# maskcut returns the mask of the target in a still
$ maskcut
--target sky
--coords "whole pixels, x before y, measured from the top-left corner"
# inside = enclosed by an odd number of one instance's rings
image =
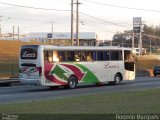
[[[132,30],[133,26],[133,17],[141,17],[144,24],[157,26],[160,25],[160,6],[159,8],[160,0],[79,0],[80,3],[79,8],[79,32],[96,32],[100,39],[107,40],[112,40],[113,35],[118,32],[122,32],[125,30]],[[15,26],[15,32],[17,31],[18,25],[20,30],[20,34],[27,34],[31,32],[51,32],[51,26],[53,22],[53,32],[70,32],[71,27],[70,18],[71,0],[0,0],[0,21],[2,33],[11,33],[13,30],[13,26]],[[76,10],[76,5],[74,5],[74,9]],[[75,24],[74,22],[74,32],[75,30]],[[75,22],[76,17],[73,21]]]

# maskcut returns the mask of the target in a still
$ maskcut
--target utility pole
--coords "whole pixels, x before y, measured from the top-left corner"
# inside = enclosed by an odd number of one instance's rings
[[[132,50],[134,50],[134,30],[132,33]]]
[[[74,32],[74,28],[73,30],[74,22],[74,11],[73,10],[74,0],[71,0],[71,46],[75,45],[74,44],[74,34],[73,36]]]
[[[15,26],[13,26],[13,41],[14,39],[14,35],[15,33],[14,32]]]
[[[19,39],[20,34],[19,31],[19,25],[18,27],[18,41]]]
[[[150,55],[151,53],[151,35],[150,37]]]
[[[139,39],[139,56],[142,56],[142,21],[140,24],[140,28]]]
[[[2,32],[1,23],[0,26],[0,37],[2,40]]]
[[[76,14],[76,43],[78,47],[79,45],[79,3],[80,5],[79,0],[77,0],[76,5],[77,5]]]
[[[54,21],[51,22],[51,27],[52,37],[50,42],[53,43],[53,27]]]
[[[2,24],[0,24],[0,37],[2,40]],[[1,22],[1,17],[3,16],[0,16],[0,20]]]

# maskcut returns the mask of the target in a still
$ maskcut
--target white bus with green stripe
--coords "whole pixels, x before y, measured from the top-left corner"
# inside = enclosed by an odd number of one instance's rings
[[[84,83],[88,83],[103,84],[103,83],[120,84],[124,80],[135,80],[135,65],[131,49],[127,48],[103,46],[92,47],[86,46],[63,46],[41,45],[24,45],[26,46],[21,46],[19,64],[19,72],[20,70],[19,76],[21,83],[26,84],[30,84],[48,86],[52,87],[53,86],[65,86],[71,88],[75,88],[79,84]]]

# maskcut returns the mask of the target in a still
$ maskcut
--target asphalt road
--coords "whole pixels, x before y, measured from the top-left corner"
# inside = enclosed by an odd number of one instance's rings
[[[120,85],[108,85],[98,86],[94,85],[80,86],[75,89],[63,89],[65,88],[49,89],[48,87],[38,86],[23,86],[5,87],[0,87],[0,104],[5,103],[9,103],[22,102],[39,100],[48,99],[54,99],[63,98],[71,96],[75,96],[91,94],[97,93],[110,92],[115,92],[132,91],[148,89],[156,88],[160,88],[160,77],[142,77],[140,78],[136,78],[136,80],[132,81],[125,81]]]

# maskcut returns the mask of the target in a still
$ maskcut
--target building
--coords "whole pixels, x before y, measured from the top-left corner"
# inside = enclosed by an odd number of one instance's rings
[[[54,32],[52,36],[52,33],[42,32],[33,32],[35,33],[31,33],[25,37],[25,41],[37,41],[41,42],[46,43],[57,45],[62,45],[66,46],[71,45],[71,36],[70,32]],[[97,45],[97,34],[94,32],[80,32],[79,35],[79,45],[82,46],[93,46]],[[74,44],[76,44],[76,34],[74,34]]]
[[[134,53],[132,54],[139,55],[140,55],[140,51],[139,48],[134,48],[132,52]],[[142,55],[145,55],[146,53],[146,49],[144,48],[142,48]]]

